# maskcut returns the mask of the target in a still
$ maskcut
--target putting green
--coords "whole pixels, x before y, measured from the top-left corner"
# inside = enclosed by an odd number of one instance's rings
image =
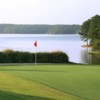
[[[11,100],[11,98],[13,98],[17,100],[58,100],[100,100],[100,70],[99,65],[68,65],[64,64],[66,65],[37,65],[36,67],[33,65],[10,65],[0,66],[0,92],[0,97],[4,99],[1,100]],[[10,99],[7,99],[8,98]]]

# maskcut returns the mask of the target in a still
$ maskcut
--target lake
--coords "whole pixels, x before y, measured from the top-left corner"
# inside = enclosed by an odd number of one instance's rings
[[[78,34],[72,35],[52,35],[42,34],[44,35],[37,34],[39,35],[31,34],[0,34],[0,51],[7,49],[9,49],[21,51],[38,52],[46,52],[61,51],[65,52],[69,57],[69,60],[72,62],[87,64],[91,64],[92,63],[96,64],[100,64],[100,55],[99,57],[95,55],[96,56],[88,54],[89,50],[90,49],[80,47],[85,44],[86,44],[85,42],[81,41],[81,39],[79,35]],[[36,39],[38,43],[38,48],[34,47],[34,43]]]

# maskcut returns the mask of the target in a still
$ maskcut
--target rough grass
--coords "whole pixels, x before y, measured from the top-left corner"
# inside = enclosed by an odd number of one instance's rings
[[[1,65],[0,68],[0,100],[100,100],[100,69],[99,65],[78,65],[72,64],[74,65],[37,65],[36,67],[33,65],[15,65],[17,66],[11,65],[4,65],[6,66]]]
[[[90,52],[89,53],[89,54],[100,55],[100,51],[92,51]]]

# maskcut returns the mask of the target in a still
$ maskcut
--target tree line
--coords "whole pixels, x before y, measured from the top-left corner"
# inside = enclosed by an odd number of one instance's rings
[[[100,16],[98,15],[96,15],[92,17],[84,22],[83,23],[80,30],[80,33],[79,33],[84,41],[88,41],[89,39],[90,43],[91,47],[92,45],[93,50],[99,50],[100,52]]]
[[[23,25],[9,24],[0,24],[0,33],[4,34],[7,33],[13,33],[28,34],[74,34],[79,32],[80,26],[81,25]]]

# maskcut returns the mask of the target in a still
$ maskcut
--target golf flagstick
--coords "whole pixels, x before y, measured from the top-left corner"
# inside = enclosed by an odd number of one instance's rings
[[[37,64],[37,52],[35,50],[35,68]],[[37,47],[37,41],[35,41],[34,44],[35,47]]]

